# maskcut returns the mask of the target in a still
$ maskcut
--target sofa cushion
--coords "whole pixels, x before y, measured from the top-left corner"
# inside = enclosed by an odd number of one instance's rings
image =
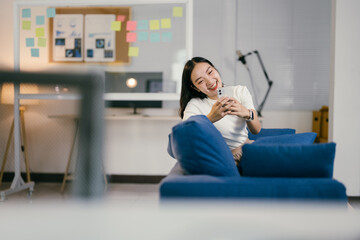
[[[296,130],[295,129],[285,128],[262,128],[260,132],[257,134],[256,135],[251,133],[252,132],[248,131],[248,138],[251,140],[256,140],[263,137],[274,136],[282,135],[287,134],[295,134]]]
[[[324,144],[298,145],[277,145],[245,144],[243,147],[243,156],[239,165],[239,170],[242,176],[261,177],[301,177],[324,178],[331,178],[333,175],[333,167],[336,143],[326,143]]]
[[[256,140],[253,144],[310,144],[314,143],[315,137],[316,139],[317,134],[313,132],[306,132],[308,133],[289,134],[274,136],[262,137]]]
[[[181,167],[185,170],[187,174],[203,174],[215,176],[239,176],[239,173],[234,161],[232,154],[221,134],[207,117],[203,115],[196,115],[174,126],[170,137],[172,153],[178,161]]]

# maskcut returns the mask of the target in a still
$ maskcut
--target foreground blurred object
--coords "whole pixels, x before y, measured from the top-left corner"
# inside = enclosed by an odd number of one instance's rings
[[[102,122],[103,110],[103,79],[97,75],[64,74],[0,72],[0,84],[9,83],[14,83],[14,177],[10,189],[0,192],[1,200],[5,199],[7,195],[27,189],[31,192],[35,184],[28,184],[24,182],[20,174],[20,132],[19,105],[20,99],[67,99],[66,95],[36,94],[24,94],[19,92],[19,85],[23,83],[26,84],[49,85],[60,84],[72,87],[78,90],[81,101],[80,108],[79,131],[79,147],[77,161],[76,174],[77,178],[74,184],[73,192],[75,196],[83,198],[94,198],[101,197],[104,192],[104,186],[102,168],[102,150],[103,126]]]
[[[241,239],[252,240],[287,239],[316,240],[322,239],[331,240],[360,240],[360,215],[359,211],[324,203],[300,203],[251,201],[191,201],[173,202],[159,208],[143,204],[143,206],[123,204],[113,201],[97,204],[78,203],[74,204],[60,202],[56,204],[47,202],[39,204],[24,205],[14,204],[6,206],[1,210],[0,221],[3,239],[38,239],[43,240],[54,239],[112,239],[189,240]],[[20,225],[22,231],[13,231]]]

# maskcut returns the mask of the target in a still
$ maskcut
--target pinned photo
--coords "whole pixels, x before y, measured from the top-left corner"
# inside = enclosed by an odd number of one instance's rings
[[[93,50],[94,49],[87,49],[87,57],[89,58],[93,58],[94,57]]]
[[[105,46],[105,39],[96,39],[96,48],[104,48]]]
[[[113,56],[113,50],[104,50],[104,58],[112,58]]]
[[[79,38],[75,39],[75,48],[81,48],[81,39],[77,39]]]
[[[65,57],[69,58],[74,57],[74,50],[70,49],[66,49],[65,52]]]
[[[55,45],[58,46],[65,46],[65,38],[56,38],[55,41]]]

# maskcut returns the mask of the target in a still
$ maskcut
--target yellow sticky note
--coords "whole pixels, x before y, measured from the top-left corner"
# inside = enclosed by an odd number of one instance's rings
[[[111,30],[114,31],[120,31],[121,29],[121,22],[119,21],[112,21],[111,26]]]
[[[30,30],[31,28],[31,21],[22,21],[22,29],[25,30]]]
[[[41,37],[45,36],[45,32],[43,27],[41,28],[36,28],[36,37]]]
[[[171,19],[169,18],[165,18],[167,19],[161,19],[161,28],[167,29],[171,28]]]
[[[173,7],[173,17],[182,17],[183,15],[183,8],[181,7]]]
[[[46,38],[38,38],[38,46],[41,47],[46,47]]]
[[[150,20],[150,30],[156,30],[160,29],[160,27],[159,20]]]
[[[139,54],[139,48],[137,47],[129,47],[128,56],[133,57],[137,57]]]

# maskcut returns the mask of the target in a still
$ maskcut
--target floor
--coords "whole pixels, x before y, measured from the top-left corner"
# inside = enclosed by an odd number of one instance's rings
[[[123,206],[134,207],[145,204],[157,206],[159,203],[159,190],[158,192],[159,184],[114,184],[112,183],[107,185],[105,200],[108,202],[118,202]],[[28,191],[26,190],[16,193],[9,195],[4,202],[14,202],[21,203],[42,201],[66,201],[71,198],[70,191],[70,185],[67,186],[64,193],[61,193],[61,183],[36,183],[35,188],[33,192],[31,197],[28,196]],[[0,189],[2,190],[7,189],[10,185],[10,183],[3,183]]]
[[[287,204],[279,202],[274,203],[248,202],[211,202],[201,201],[189,202],[183,201],[170,204],[159,204],[159,184],[108,184],[103,204],[94,204],[88,201],[73,201],[68,187],[63,195],[60,190],[61,183],[36,183],[35,189],[30,199],[26,190],[8,196],[6,200],[0,203],[0,225],[8,226],[2,229],[2,239],[70,239],[146,239],[153,240],[172,239],[176,240],[191,239],[239,239],[240,233],[246,239],[317,239],[360,239],[360,231],[358,223],[360,222],[360,198],[351,198],[348,208],[322,204],[310,205]],[[5,182],[0,189],[6,189],[10,184]]]
[[[118,203],[129,208],[134,208],[145,205],[154,207],[159,205],[159,184],[135,184],[111,183],[106,186],[105,200],[108,202]],[[4,203],[9,202],[14,202],[21,203],[42,201],[66,201],[71,198],[70,193],[70,184],[67,185],[64,193],[60,192],[61,187],[61,183],[36,183],[34,192],[31,197],[28,197],[28,192],[25,190],[8,196]],[[349,205],[353,209],[360,211],[360,197],[354,198],[355,197],[349,199]],[[11,183],[3,183],[0,189],[3,190],[9,187]]]

